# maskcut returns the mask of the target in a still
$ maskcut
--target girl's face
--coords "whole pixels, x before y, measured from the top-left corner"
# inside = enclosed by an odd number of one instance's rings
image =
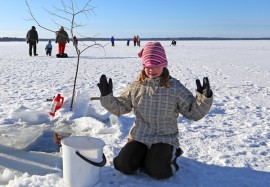
[[[156,78],[160,76],[161,76],[161,75],[163,72],[163,67],[148,67],[144,68],[146,75],[150,78]]]

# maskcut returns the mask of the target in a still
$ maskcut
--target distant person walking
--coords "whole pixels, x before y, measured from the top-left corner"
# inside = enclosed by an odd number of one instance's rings
[[[115,40],[113,36],[111,38],[111,42],[112,46],[115,46],[115,42],[114,44]]]
[[[127,46],[129,46],[130,40],[130,38],[128,38],[127,41]]]
[[[135,47],[137,43],[137,37],[134,35],[133,39],[134,45]]]
[[[65,50],[65,48],[67,41],[69,44],[70,39],[69,41],[69,37],[66,31],[65,31],[63,26],[61,26],[61,27],[57,33],[56,36],[56,41],[54,42],[58,43],[58,51],[59,55],[63,55]]]
[[[52,48],[51,40],[49,40],[48,43],[45,48],[46,53],[47,57],[48,55],[51,56]]]
[[[137,34],[137,44],[140,48],[140,38]]]
[[[34,56],[35,56],[39,55],[36,52],[37,48],[36,45],[38,42],[38,34],[36,30],[35,26],[31,26],[33,27],[28,31],[26,36],[26,40],[29,45],[29,55],[32,56],[32,50],[33,48]]]
[[[171,45],[176,46],[176,41],[174,40],[172,40]]]

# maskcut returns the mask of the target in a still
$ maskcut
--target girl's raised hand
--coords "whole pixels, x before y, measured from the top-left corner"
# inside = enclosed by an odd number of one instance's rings
[[[210,84],[208,78],[209,77],[204,77],[203,80],[203,85],[202,87],[201,83],[199,79],[196,80],[197,90],[197,91],[205,96],[205,97],[210,98],[212,95],[212,90],[210,88]]]

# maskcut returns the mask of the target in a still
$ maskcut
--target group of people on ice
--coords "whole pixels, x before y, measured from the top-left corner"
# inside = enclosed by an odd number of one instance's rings
[[[63,52],[65,52],[66,43],[69,43],[70,41],[69,36],[65,30],[63,26],[61,26],[59,30],[59,31],[56,32],[56,36],[55,43],[58,43],[58,54],[55,56],[60,57],[67,57],[67,54]],[[26,41],[29,45],[29,55],[32,56],[32,55],[37,56],[37,44],[39,40],[38,36],[38,32],[36,30],[35,26],[31,26],[33,27],[27,32],[26,39]],[[139,35],[134,35],[133,39],[129,38],[127,40],[127,46],[129,46],[132,39],[134,46],[139,46],[140,48],[141,42]],[[52,47],[51,40],[49,40],[45,48],[46,54],[47,56],[51,56],[52,52]],[[78,40],[76,36],[74,36],[73,39],[73,45],[76,46],[78,45]],[[115,39],[113,35],[110,40],[111,40],[112,47],[113,46],[115,46]],[[176,45],[176,41],[174,40],[172,40],[171,45],[175,46]]]
[[[65,57],[67,56],[65,52],[66,43],[69,43],[70,41],[68,33],[65,30],[63,26],[61,26],[59,30],[59,31],[56,32],[56,36],[55,43],[58,43],[58,52],[57,57]],[[37,45],[39,40],[38,36],[38,32],[36,30],[35,26],[31,26],[33,27],[27,32],[26,39],[26,41],[29,45],[29,55],[32,56],[32,55],[37,56]],[[46,54],[47,56],[51,56],[52,51],[52,47],[51,40],[49,40],[45,48]],[[73,45],[78,45],[78,40],[75,35],[73,38]],[[32,52],[33,50],[33,54]]]
[[[136,45],[140,47],[140,37],[137,35],[138,36],[134,35],[133,40],[134,46],[136,46]],[[127,42],[127,46],[129,46],[129,42]]]
[[[140,47],[140,38],[137,34],[137,37],[135,34],[133,38],[132,39],[135,47],[136,45]],[[115,39],[113,35],[110,40],[111,40],[112,47],[113,46],[115,46]],[[127,40],[127,46],[131,45],[130,44],[131,39],[129,37]]]

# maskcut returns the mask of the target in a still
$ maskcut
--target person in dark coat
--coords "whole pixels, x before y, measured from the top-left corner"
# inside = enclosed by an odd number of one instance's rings
[[[134,45],[135,47],[137,43],[137,36],[134,35],[133,39]]]
[[[68,43],[70,42],[69,37],[66,31],[65,31],[63,26],[61,26],[60,30],[57,32],[56,37],[56,41],[54,42],[58,43],[58,53],[61,55],[63,55],[65,50],[66,43],[68,42]]]
[[[176,41],[174,40],[172,40],[171,45],[176,46]]]
[[[39,55],[36,52],[36,45],[38,42],[38,34],[36,30],[35,26],[31,26],[33,27],[28,31],[26,36],[26,40],[29,45],[29,55],[32,56],[32,50],[33,48],[34,56],[35,56]]]
[[[115,40],[113,36],[112,35],[111,40],[112,46],[115,46],[114,42]]]
[[[137,44],[140,48],[140,38],[137,34]]]
[[[127,41],[127,46],[129,46],[130,40],[130,38],[128,38]]]

